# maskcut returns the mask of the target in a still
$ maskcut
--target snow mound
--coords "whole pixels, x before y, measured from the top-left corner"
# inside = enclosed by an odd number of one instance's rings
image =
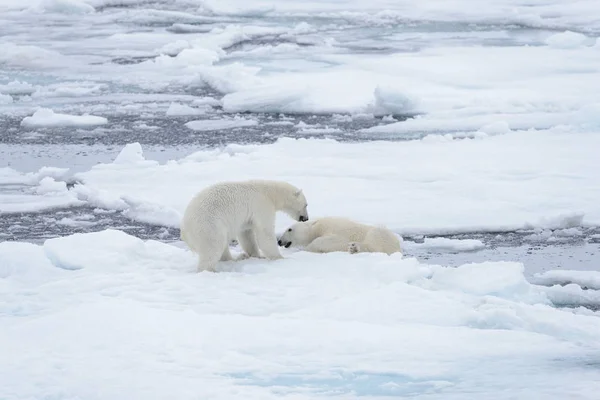
[[[197,131],[203,131],[226,130],[238,128],[254,126],[258,125],[258,121],[253,119],[248,119],[240,117],[236,117],[232,119],[208,120],[197,120],[188,122],[184,125],[192,130]]]
[[[580,33],[569,31],[564,32],[555,34],[547,38],[545,42],[548,46],[559,49],[573,49],[578,48],[583,46],[588,39],[585,35]]]
[[[80,115],[82,116],[55,113],[53,110],[45,108],[39,108],[32,116],[26,117],[21,121],[21,126],[32,128],[55,127],[70,127],[74,126],[79,127],[84,127],[108,124],[108,120],[103,117],[87,115]]]

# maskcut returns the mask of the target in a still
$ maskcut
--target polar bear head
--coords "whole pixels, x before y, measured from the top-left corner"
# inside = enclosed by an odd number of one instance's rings
[[[307,201],[301,189],[296,189],[288,195],[284,201],[283,211],[295,220],[303,222],[309,219],[307,208]]]
[[[304,246],[308,245],[311,241],[311,230],[312,222],[300,222],[295,224],[288,228],[278,240],[278,245],[283,247],[288,248],[293,244],[295,246]]]

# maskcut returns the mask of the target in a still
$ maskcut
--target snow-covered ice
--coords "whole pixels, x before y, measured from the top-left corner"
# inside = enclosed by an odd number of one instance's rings
[[[101,164],[75,176],[87,187],[104,193],[113,199],[128,197],[138,203],[174,210],[162,225],[178,227],[180,216],[190,198],[203,187],[218,181],[257,178],[281,179],[289,181],[303,188],[311,205],[311,216],[343,215],[371,224],[384,224],[400,234],[433,234],[480,231],[510,231],[536,228],[555,229],[600,224],[600,212],[597,201],[600,196],[600,161],[596,151],[600,146],[600,135],[559,131],[518,132],[481,139],[464,139],[447,142],[430,141],[345,143],[329,140],[282,139],[271,145],[232,146],[221,150],[202,150],[187,158],[162,164],[154,163]],[[282,218],[277,228],[283,229],[289,221]],[[142,151],[136,144],[138,154]]]
[[[574,283],[580,286],[596,290],[600,290],[600,274],[595,271],[583,271],[561,270],[552,270],[540,274],[536,274],[535,281],[540,284],[548,285],[548,286]]]
[[[404,247],[419,248],[442,251],[466,252],[471,251],[479,250],[485,247],[484,243],[482,241],[475,239],[451,239],[440,237],[435,238],[425,238],[423,243],[414,243],[404,242]]]
[[[207,113],[205,110],[199,108],[195,108],[188,105],[175,103],[171,103],[166,113],[167,116],[176,116],[199,115]]]
[[[61,126],[83,126],[81,127],[90,126],[103,125],[108,122],[106,118],[97,116],[87,115],[71,115],[56,113],[53,110],[41,108],[32,115],[24,118],[21,123],[22,126],[30,128],[56,127]]]
[[[0,396],[7,398],[147,398],[242,398],[275,399],[341,398],[418,395],[432,399],[465,398],[475,393],[489,399],[536,397],[557,399],[577,392],[580,398],[594,398],[600,373],[593,365],[599,349],[600,318],[553,308],[543,288],[526,282],[519,263],[492,263],[470,264],[454,268],[420,263],[415,259],[377,254],[350,255],[345,253],[318,255],[302,252],[285,252],[286,259],[274,262],[256,259],[222,264],[223,272],[195,274],[195,258],[188,250],[156,241],[142,241],[118,231],[108,230],[47,240],[42,246],[19,243],[0,243],[0,290],[5,301],[0,305],[0,350],[4,356],[0,368],[3,379]]]
[[[230,129],[254,126],[258,125],[258,121],[251,119],[237,117],[232,119],[208,120],[196,120],[188,122],[185,125],[190,129],[196,131],[210,131]]]

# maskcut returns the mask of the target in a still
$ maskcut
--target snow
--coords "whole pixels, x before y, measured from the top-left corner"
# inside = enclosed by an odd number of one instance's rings
[[[196,273],[193,253],[180,247],[150,240],[145,242],[114,229],[47,240],[41,245],[0,242],[1,290],[7,301],[0,304],[0,350],[5,356],[0,372],[5,377],[0,396],[71,398],[161,398],[174,396],[180,399],[240,397],[254,399],[296,398],[301,399],[423,395],[433,399],[464,398],[464,390],[489,398],[541,396],[548,398],[577,390],[583,398],[593,398],[600,372],[585,365],[598,345],[599,318],[553,308],[543,289],[524,280],[521,264],[488,262],[451,268],[421,263],[415,259],[379,254],[316,254],[286,251],[285,259],[273,262],[257,259],[221,264],[222,273]],[[500,397],[496,388],[504,387]]]
[[[27,95],[31,94],[35,91],[34,86],[26,82],[23,82],[16,80],[4,84],[0,85],[0,93],[4,94],[13,95]]]
[[[35,5],[29,8],[29,10],[37,12],[44,12],[65,14],[72,15],[77,15],[81,14],[92,13],[95,11],[94,7],[81,0],[41,0]]]
[[[62,181],[56,181],[51,177],[44,177],[36,188],[36,193],[41,194],[53,193],[58,192],[63,192],[67,190],[66,183]]]
[[[561,33],[555,34],[551,36],[546,39],[546,44],[551,47],[555,48],[564,49],[577,48],[582,46],[586,42],[588,38],[584,35],[580,33],[570,31],[566,31]]]
[[[209,131],[230,129],[254,126],[258,125],[258,121],[251,119],[244,118],[240,117],[236,117],[232,119],[208,120],[197,120],[188,122],[184,125],[192,130],[197,131]]]
[[[103,125],[108,123],[107,119],[103,117],[88,115],[72,115],[57,113],[50,109],[40,108],[32,116],[26,117],[22,120],[21,125],[30,128],[50,127],[71,126],[82,126],[80,127]]]
[[[600,290],[600,274],[595,271],[584,271],[562,270],[552,270],[540,274],[536,274],[534,278],[535,278],[536,283],[549,286],[554,285],[561,285],[574,283],[574,284],[591,289]]]
[[[322,139],[280,139],[275,144],[227,147],[221,150],[202,150],[179,161],[139,165],[102,164],[76,175],[88,188],[110,194],[112,198],[128,197],[142,204],[169,210],[170,219],[160,221],[166,226],[177,226],[187,202],[201,188],[218,181],[259,178],[287,180],[303,188],[311,205],[311,216],[346,215],[370,224],[382,224],[400,234],[441,234],[478,231],[496,232],[538,228],[549,229],[575,228],[582,225],[596,225],[600,223],[597,201],[600,196],[600,181],[596,172],[600,167],[595,148],[600,147],[600,136],[593,134],[558,131],[522,131],[476,139],[457,139],[441,142],[433,141],[345,143]],[[282,218],[277,228],[284,229],[287,222]],[[431,159],[444,160],[434,164]]]
[[[9,104],[13,102],[13,100],[12,96],[3,94],[0,93],[0,104]]]
[[[409,243],[405,242],[405,244],[412,248],[420,248],[430,250],[464,252],[479,250],[485,247],[484,243],[479,240],[473,239],[452,239],[440,237],[435,238],[425,238],[423,243]]]
[[[124,147],[114,160],[112,164],[148,164],[149,162],[144,159],[142,147],[139,143],[131,143]],[[151,165],[156,165],[155,163],[151,163]]]

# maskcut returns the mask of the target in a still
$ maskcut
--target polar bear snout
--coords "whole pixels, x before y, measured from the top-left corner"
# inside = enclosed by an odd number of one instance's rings
[[[304,216],[306,215],[300,215],[298,219],[301,222],[305,222],[309,220],[308,215]]]
[[[283,247],[288,248],[291,246],[292,242],[290,241],[284,241],[280,239],[279,241],[278,239],[278,245]]]

